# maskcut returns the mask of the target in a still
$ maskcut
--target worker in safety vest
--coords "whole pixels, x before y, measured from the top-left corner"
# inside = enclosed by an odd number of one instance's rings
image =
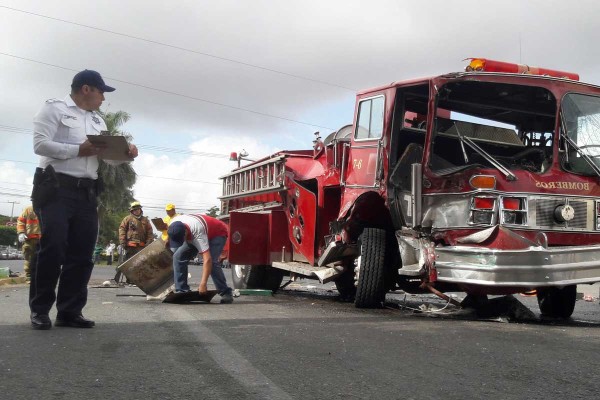
[[[30,204],[24,209],[22,213],[17,219],[17,228],[18,240],[22,245],[22,251],[24,258],[24,271],[27,279],[29,279],[31,275],[31,266],[35,265],[37,258],[37,249],[41,234],[38,218]]]
[[[166,205],[165,210],[167,214],[167,216],[163,217],[163,221],[167,226],[167,228],[170,224],[172,219],[177,216],[181,215],[176,212],[175,204],[170,203]],[[168,238],[168,233],[167,229],[163,230],[162,231],[162,235],[161,237],[164,242],[166,242]]]
[[[154,240],[153,230],[149,219],[143,215],[143,211],[140,202],[134,201],[130,207],[130,214],[123,219],[119,227],[119,240],[120,244],[125,250],[125,259],[129,259],[140,251]],[[118,270],[114,280],[118,283],[121,275],[121,274]]]

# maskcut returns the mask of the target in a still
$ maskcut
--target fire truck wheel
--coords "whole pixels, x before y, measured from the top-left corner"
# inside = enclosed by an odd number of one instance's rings
[[[280,269],[267,266],[262,267],[263,271],[263,275],[262,282],[258,288],[263,289],[271,290],[275,292],[280,288],[283,280],[284,275],[284,271]]]
[[[358,282],[355,300],[355,306],[358,308],[380,308],[385,298],[386,288],[386,274],[385,267],[386,245],[386,231],[381,229],[371,228],[365,228],[361,236],[361,251]]]
[[[236,265],[232,265],[232,279],[234,288],[239,289],[265,289],[275,291],[281,286],[284,272],[281,270],[267,266]]]
[[[245,289],[247,285],[247,276],[250,270],[250,265],[241,265],[235,264],[231,265],[232,277],[233,287],[236,289]]]
[[[356,294],[356,288],[354,280],[355,278],[354,269],[354,265],[351,265],[346,271],[341,274],[335,282],[336,288],[338,291],[340,300],[348,302],[354,301]]]
[[[537,288],[537,297],[540,310],[543,316],[568,319],[573,313],[576,300],[576,285],[570,285],[562,288],[554,287]]]

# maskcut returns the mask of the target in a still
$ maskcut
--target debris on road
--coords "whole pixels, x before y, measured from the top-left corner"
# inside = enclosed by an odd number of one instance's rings
[[[216,290],[209,290],[204,294],[202,294],[198,291],[192,291],[176,293],[177,292],[171,292],[164,297],[163,303],[171,303],[178,304],[196,302],[201,302],[210,303],[211,299],[219,292]]]
[[[238,297],[241,295],[247,295],[266,296],[272,296],[273,294],[272,290],[260,289],[234,289],[233,294],[234,297]]]

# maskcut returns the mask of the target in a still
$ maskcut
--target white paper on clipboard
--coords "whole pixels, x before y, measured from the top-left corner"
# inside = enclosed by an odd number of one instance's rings
[[[87,135],[88,140],[93,144],[104,148],[98,156],[100,159],[120,161],[134,161],[128,154],[129,152],[129,145],[124,136],[94,135]]]

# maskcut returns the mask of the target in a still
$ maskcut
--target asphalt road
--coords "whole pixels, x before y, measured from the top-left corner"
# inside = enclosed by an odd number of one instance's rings
[[[388,294],[388,308],[377,310],[360,310],[347,303],[337,301],[332,285],[315,285],[313,281],[303,281],[272,297],[240,296],[232,305],[219,305],[217,296],[211,304],[171,305],[147,300],[137,288],[90,288],[85,315],[97,321],[95,329],[54,328],[48,331],[34,331],[29,328],[26,285],[0,286],[0,374],[2,399],[48,398],[53,399],[351,399],[399,398],[408,399],[546,399],[550,398],[589,399],[598,397],[600,364],[596,353],[600,344],[600,311],[598,303],[578,301],[573,319],[565,322],[530,320],[507,324],[505,317],[482,320],[449,307],[432,295]],[[112,276],[112,269],[101,267],[95,270],[93,284]],[[534,299],[516,296],[536,314],[540,313]],[[407,308],[427,308],[430,313],[417,313]],[[198,267],[192,267],[192,276],[199,276]]]

